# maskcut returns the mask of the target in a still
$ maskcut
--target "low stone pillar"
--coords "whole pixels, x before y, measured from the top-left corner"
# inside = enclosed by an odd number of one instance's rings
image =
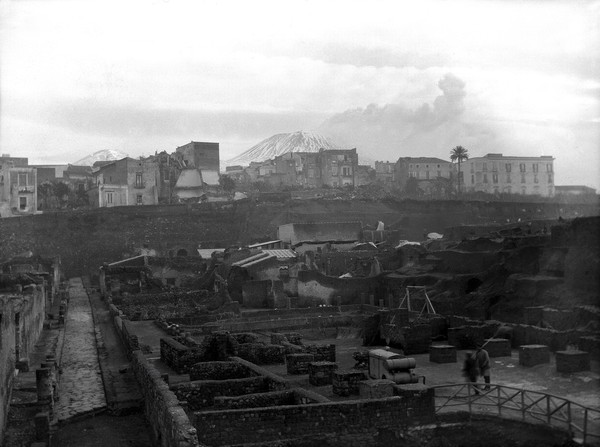
[[[361,399],[375,399],[387,397],[392,397],[394,394],[394,388],[395,384],[392,380],[386,379],[380,379],[376,380],[371,380],[361,381],[359,384],[359,394]]]
[[[50,369],[51,375],[52,391],[53,399],[54,401],[58,400],[58,375],[56,366],[54,361],[50,362],[48,360],[40,365],[42,369]]]
[[[529,367],[545,363],[549,363],[550,361],[549,349],[547,345],[522,345],[519,349],[519,364],[523,366]]]
[[[570,351],[556,351],[556,366],[557,372],[566,373],[570,373],[590,370],[590,355],[588,352],[576,350]]]
[[[431,345],[429,351],[429,361],[436,363],[455,363],[457,360],[457,354],[456,347],[451,345]]]
[[[39,403],[46,404],[52,404],[53,400],[52,373],[50,368],[40,368],[36,370],[36,378],[37,398]]]
[[[287,354],[286,359],[287,373],[293,375],[304,374],[308,373],[308,367],[310,363],[314,361],[314,355],[310,354]]]
[[[488,353],[490,357],[501,357],[506,356],[510,357],[512,353],[511,346],[511,341],[506,339],[487,339],[485,342],[485,349]]]
[[[48,412],[42,412],[34,415],[35,431],[35,438],[37,441],[41,441],[45,443],[49,442],[50,426],[50,420]]]
[[[333,393],[339,396],[359,395],[359,383],[367,378],[365,371],[351,370],[344,370],[340,371],[338,370],[332,372],[332,383]]]
[[[332,374],[334,370],[338,368],[338,366],[336,363],[325,361],[318,362],[313,362],[309,363],[308,367],[309,375],[309,381],[312,385],[319,386],[323,386],[332,384]]]

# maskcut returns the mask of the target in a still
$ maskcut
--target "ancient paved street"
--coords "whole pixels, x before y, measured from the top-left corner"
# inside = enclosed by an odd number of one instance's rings
[[[56,413],[59,423],[75,417],[96,413],[102,411],[106,408],[106,402],[97,352],[94,325],[90,303],[80,278],[74,278],[69,281],[69,291],[70,300],[65,321],[65,340],[60,363],[62,370],[60,382],[60,397],[56,407]]]

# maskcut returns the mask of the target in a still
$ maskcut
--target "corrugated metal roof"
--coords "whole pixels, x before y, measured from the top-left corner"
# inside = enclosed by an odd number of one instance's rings
[[[267,253],[267,254],[276,256],[278,260],[288,259],[292,259],[297,257],[298,255],[296,252],[290,249],[263,249],[263,252]]]

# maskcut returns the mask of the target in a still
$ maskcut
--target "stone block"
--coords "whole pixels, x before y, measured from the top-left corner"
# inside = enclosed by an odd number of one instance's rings
[[[543,320],[544,306],[537,306],[535,307],[524,307],[525,323],[528,325],[537,325]]]
[[[504,339],[487,339],[485,342],[485,349],[488,353],[490,357],[496,357],[511,356],[511,344],[510,340]]]
[[[50,425],[50,417],[48,412],[37,413],[34,417],[35,431],[35,439],[38,441],[42,441],[46,442],[49,441]]]
[[[457,356],[456,347],[451,345],[431,345],[429,351],[429,358],[430,362],[439,363],[455,363],[457,360]]]
[[[338,371],[333,371],[332,376],[333,393],[339,396],[359,395],[359,383],[364,380],[367,379],[366,372],[354,370],[336,370]]]
[[[308,367],[309,377],[309,381],[312,385],[319,386],[323,386],[332,384],[332,375],[333,371],[337,369],[338,365],[335,362],[321,361],[319,362],[313,362],[309,363]]]
[[[587,352],[576,350],[572,350],[570,351],[556,351],[556,364],[557,372],[566,373],[570,373],[582,371],[590,371],[590,354]]]
[[[288,354],[286,358],[287,373],[292,375],[303,374],[307,374],[309,364],[314,361],[314,355],[310,354]]]
[[[578,345],[579,349],[586,352],[590,353],[594,358],[600,357],[600,337],[596,336],[584,336],[579,338]]]
[[[550,362],[549,347],[546,345],[539,345],[523,345],[519,347],[519,364],[523,366],[531,367],[536,365]]]
[[[395,384],[392,380],[384,379],[380,379],[376,380],[371,380],[361,381],[359,384],[359,395],[361,399],[377,399],[386,397],[390,397],[394,395],[394,388]]]

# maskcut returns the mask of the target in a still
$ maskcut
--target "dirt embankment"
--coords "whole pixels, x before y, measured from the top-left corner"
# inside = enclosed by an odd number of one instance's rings
[[[276,238],[278,225],[294,222],[337,221],[360,221],[364,224],[375,225],[382,220],[388,228],[399,229],[407,239],[420,240],[424,232],[444,232],[445,228],[462,224],[502,223],[506,220],[556,218],[560,216],[598,214],[598,208],[588,205],[570,205],[546,203],[465,202],[453,201],[381,201],[375,202],[355,200],[311,200],[280,203],[257,203],[246,201],[224,204],[215,204],[121,207],[56,213],[5,219],[0,220],[0,252],[3,259],[29,250],[43,256],[61,256],[65,273],[70,276],[94,272],[104,262],[111,262],[133,254],[145,244],[165,255],[182,250],[192,254],[200,243],[203,248],[225,247],[234,244],[244,244]]]

